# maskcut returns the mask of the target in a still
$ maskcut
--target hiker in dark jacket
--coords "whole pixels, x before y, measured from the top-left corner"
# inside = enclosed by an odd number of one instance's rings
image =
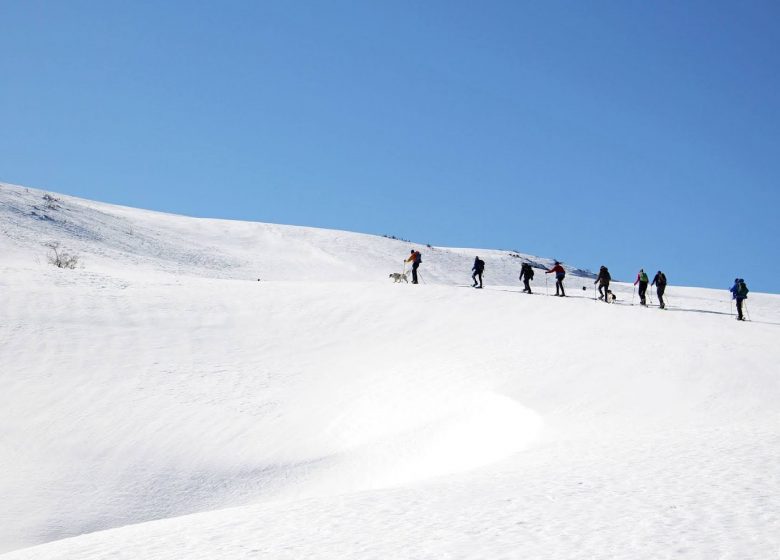
[[[659,270],[656,275],[655,275],[651,285],[656,285],[657,294],[659,301],[660,308],[663,309],[665,308],[665,304],[663,298],[667,282],[665,274]]]
[[[744,321],[743,310],[743,301],[747,299],[748,289],[744,280],[736,277],[735,282],[730,291],[736,301],[737,313],[738,313],[737,320]]]
[[[485,265],[484,261],[483,261],[477,256],[475,259],[472,269],[473,274],[472,275],[473,282],[472,287],[479,288],[483,287],[482,281],[482,277]],[[478,283],[476,282],[478,277]]]
[[[610,302],[608,298],[609,286],[611,280],[611,276],[606,266],[601,266],[598,277],[594,282],[599,284],[598,290],[600,295],[599,299],[609,303]]]
[[[521,267],[521,274],[520,272],[519,280],[523,281],[525,288],[524,286],[523,292],[530,294],[532,293],[530,285],[530,281],[534,278],[534,273],[533,269],[529,263],[523,263]]]
[[[418,275],[417,270],[421,262],[421,253],[412,249],[409,257],[404,262],[412,262],[412,278],[413,276],[412,284],[418,284]]]
[[[635,287],[639,283],[639,290],[640,304],[646,307],[646,293],[648,285],[648,275],[641,268],[634,283]]]
[[[545,272],[544,274],[555,273],[556,281],[556,296],[565,297],[565,294],[563,285],[563,281],[565,277],[565,269],[561,265],[560,261],[555,261],[553,267]]]

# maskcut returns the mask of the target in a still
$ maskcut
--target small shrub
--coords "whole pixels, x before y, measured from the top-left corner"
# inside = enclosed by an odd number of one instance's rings
[[[71,269],[75,269],[78,263],[79,258],[78,255],[69,253],[61,249],[59,242],[49,242],[45,244],[51,251],[48,255],[48,262],[53,265],[59,268]]]

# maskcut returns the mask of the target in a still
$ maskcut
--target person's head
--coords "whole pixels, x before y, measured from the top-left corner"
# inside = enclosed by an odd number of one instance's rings
[[[556,265],[560,265],[561,264],[560,262],[556,260],[555,262],[554,260],[554,264]]]
[[[415,252],[413,248],[410,252],[410,254],[413,254]]]
[[[735,278],[735,283],[737,283],[741,280],[739,278]]]
[[[644,271],[641,267],[640,269],[640,273],[643,273]]]

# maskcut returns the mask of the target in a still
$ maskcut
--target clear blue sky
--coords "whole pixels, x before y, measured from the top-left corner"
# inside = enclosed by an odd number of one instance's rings
[[[306,225],[392,235],[430,244],[521,250],[593,269],[605,263],[616,277],[632,281],[638,268],[666,271],[671,283],[727,288],[737,274],[755,291],[780,292],[779,226],[780,192],[780,4],[776,1],[613,1],[609,2],[433,1],[69,1],[0,0],[0,180],[108,202],[191,215]]]

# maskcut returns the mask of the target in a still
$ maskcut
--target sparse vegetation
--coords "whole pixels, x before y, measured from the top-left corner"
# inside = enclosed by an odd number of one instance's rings
[[[75,269],[78,263],[79,259],[78,255],[71,253],[69,253],[62,249],[59,242],[51,241],[44,244],[49,248],[50,252],[47,257],[49,263],[59,268],[71,269]]]
[[[388,235],[386,234],[382,236],[389,239],[390,239],[402,241],[407,242],[412,242],[410,240],[394,236],[395,235]]]
[[[46,209],[51,210],[56,210],[61,208],[60,204],[59,206],[60,199],[57,198],[47,193],[42,197],[45,202]]]

